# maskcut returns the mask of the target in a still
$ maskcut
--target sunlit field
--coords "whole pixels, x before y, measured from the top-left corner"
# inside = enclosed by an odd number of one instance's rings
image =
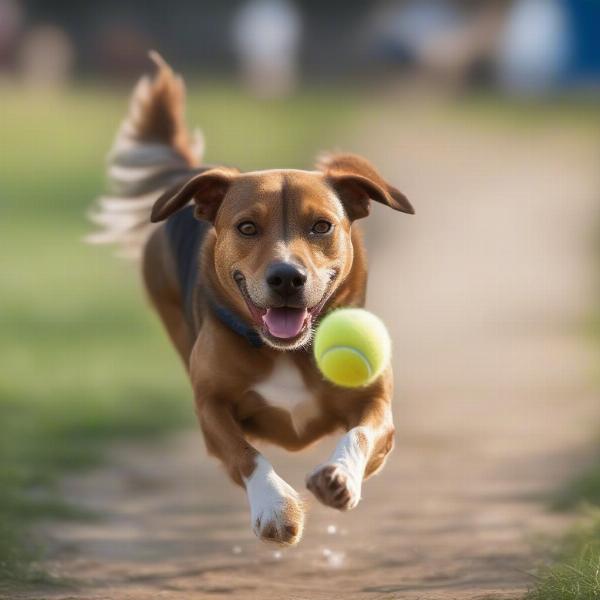
[[[34,565],[43,550],[34,525],[44,518],[95,518],[62,499],[58,485],[62,475],[102,463],[115,442],[157,436],[194,423],[193,406],[184,371],[153,313],[147,308],[135,266],[114,257],[111,249],[87,246],[81,240],[91,228],[84,215],[103,188],[104,157],[127,106],[127,90],[86,86],[63,93],[46,93],[14,88],[2,89],[0,184],[0,351],[2,358],[0,385],[0,580],[9,584],[50,578]],[[385,92],[375,103],[364,91],[339,89],[310,89],[288,100],[263,102],[247,97],[232,85],[192,86],[188,109],[188,123],[202,127],[207,145],[206,162],[236,165],[245,169],[272,167],[309,168],[320,149],[343,147],[354,124],[375,111],[396,118],[402,117],[398,97]],[[566,123],[586,137],[594,134],[600,111],[591,103],[569,102],[544,106],[503,102],[488,98],[470,98],[451,105],[432,106],[431,119],[458,120],[468,126],[520,129]],[[597,468],[569,487],[558,501],[565,507],[575,507],[582,499],[599,503]],[[584,553],[580,568],[592,569],[600,561],[597,545],[582,544],[568,546],[564,553]],[[552,582],[531,598],[551,598]]]

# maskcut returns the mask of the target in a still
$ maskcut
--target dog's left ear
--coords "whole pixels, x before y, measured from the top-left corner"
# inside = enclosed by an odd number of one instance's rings
[[[196,218],[209,221],[214,223],[215,218],[222,201],[235,177],[240,173],[236,170],[231,168],[214,168],[197,175],[177,185],[163,193],[153,205],[150,221],[154,223],[162,221],[185,206],[193,199],[196,205],[195,212]]]
[[[339,196],[350,219],[354,220],[368,216],[370,209],[370,199],[379,202],[395,210],[414,215],[414,209],[406,197],[397,189],[386,182],[369,161],[357,155],[351,154],[329,154],[319,158],[317,168],[324,173],[327,181]]]

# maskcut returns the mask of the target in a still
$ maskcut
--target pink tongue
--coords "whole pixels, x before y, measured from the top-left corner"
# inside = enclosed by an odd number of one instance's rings
[[[307,316],[307,310],[285,307],[283,308],[269,308],[263,318],[265,324],[272,335],[279,338],[291,338],[297,336],[302,329],[305,320]]]

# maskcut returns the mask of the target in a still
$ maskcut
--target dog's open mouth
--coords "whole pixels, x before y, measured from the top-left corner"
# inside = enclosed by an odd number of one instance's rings
[[[311,324],[312,316],[309,310],[305,308],[281,307],[279,308],[267,308],[262,317],[262,322],[270,334],[276,338],[287,339],[291,339],[300,335]]]
[[[252,315],[258,329],[270,336],[282,340],[293,340],[302,336],[308,328],[310,328],[315,311],[307,308],[299,308],[286,306],[282,307],[276,307],[262,308],[255,305],[247,294],[243,294],[248,307]]]
[[[311,308],[286,306],[278,307],[259,307],[253,302],[247,290],[244,276],[239,272],[234,277],[256,325],[259,330],[273,338],[291,341],[301,337],[311,326],[313,321],[321,311],[325,302],[325,298],[317,305]]]

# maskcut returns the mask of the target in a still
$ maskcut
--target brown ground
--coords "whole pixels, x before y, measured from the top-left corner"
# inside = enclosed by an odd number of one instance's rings
[[[589,355],[575,324],[591,298],[591,263],[589,246],[596,195],[596,146],[567,130],[490,125],[474,128],[419,112],[408,116],[401,107],[403,126],[392,128],[384,117],[366,117],[355,149],[364,151],[406,191],[418,210],[414,219],[377,209],[368,227],[372,261],[369,306],[389,322],[395,341],[397,447],[383,473],[365,485],[363,503],[352,513],[340,514],[312,503],[304,539],[298,547],[284,552],[257,542],[251,533],[245,498],[205,456],[199,433],[186,433],[166,443],[118,450],[113,466],[66,482],[65,491],[72,499],[105,515],[99,522],[48,526],[51,570],[82,582],[76,588],[22,596],[27,598],[128,599],[192,599],[228,596],[238,599],[444,599],[518,597],[529,585],[532,541],[537,532],[554,530],[564,518],[545,512],[542,495],[568,476],[599,412],[588,384]],[[296,457],[267,448],[279,473],[302,490],[304,474],[327,454],[328,442]]]

